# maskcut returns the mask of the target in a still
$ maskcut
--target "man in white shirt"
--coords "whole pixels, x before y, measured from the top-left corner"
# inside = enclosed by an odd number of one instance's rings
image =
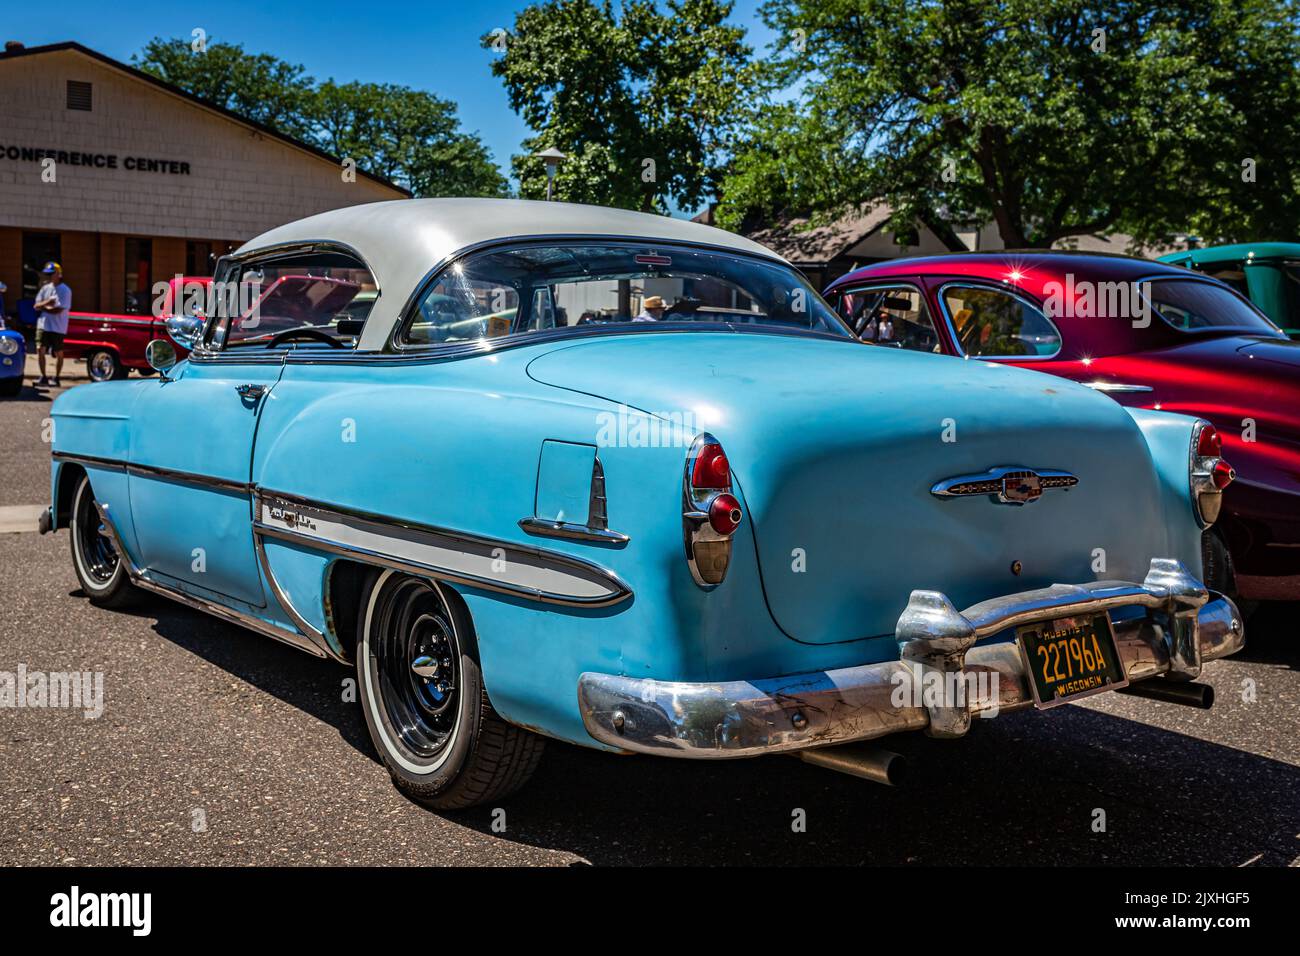
[[[48,279],[38,292],[33,307],[37,311],[36,338],[38,363],[40,375],[35,387],[59,387],[63,360],[63,340],[67,331],[72,297],[71,289],[63,281],[61,265],[56,262],[47,262],[41,273]],[[52,383],[46,376],[45,356],[47,349],[54,354],[56,362],[55,373]]]
[[[882,311],[880,315],[878,327],[878,341],[883,342],[892,342],[894,337],[894,327],[891,319],[888,313]]]

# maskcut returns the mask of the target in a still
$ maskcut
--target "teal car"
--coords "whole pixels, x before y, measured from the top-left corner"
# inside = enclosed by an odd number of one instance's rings
[[[1090,388],[1029,370],[863,345],[793,267],[766,248],[726,232],[670,218],[565,203],[439,199],[358,205],[288,224],[254,239],[218,264],[208,318],[173,317],[167,327],[188,358],[163,339],[149,345],[159,376],[70,390],[54,402],[52,501],[41,528],[68,531],[74,572],[91,603],[111,609],[149,591],[355,670],[362,715],[380,758],[403,793],[441,810],[497,801],[530,777],[548,738],[606,751],[698,760],[785,753],[886,781],[897,771],[896,755],[855,745],[905,731],[960,738],[976,719],[1115,690],[1206,706],[1202,664],[1243,647],[1243,621],[1233,602],[1203,585],[1201,537],[1219,512],[1218,451],[1207,421],[1120,405]]]
[[[1300,339],[1300,243],[1263,242],[1215,246],[1167,254],[1159,257],[1159,261],[1180,265],[1223,281],[1247,298],[1290,337]]]

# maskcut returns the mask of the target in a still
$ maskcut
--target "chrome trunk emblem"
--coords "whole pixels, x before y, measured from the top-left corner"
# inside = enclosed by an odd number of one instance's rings
[[[941,481],[931,488],[931,493],[938,497],[987,496],[1001,504],[1022,505],[1038,500],[1045,491],[1071,488],[1079,483],[1079,479],[1070,473],[1057,470],[1037,470],[1019,466],[995,467],[985,474],[960,476]]]

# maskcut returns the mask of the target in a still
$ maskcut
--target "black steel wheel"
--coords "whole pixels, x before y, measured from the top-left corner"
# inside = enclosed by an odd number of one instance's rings
[[[361,703],[371,738],[396,784],[408,796],[439,809],[463,808],[501,797],[522,785],[536,768],[544,745],[542,738],[505,722],[492,708],[484,688],[471,624],[460,598],[433,581],[388,570],[370,574],[359,608],[357,666]]]

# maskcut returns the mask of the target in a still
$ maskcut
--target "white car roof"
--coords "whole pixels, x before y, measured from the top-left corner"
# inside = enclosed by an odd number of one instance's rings
[[[559,202],[474,198],[443,198],[395,200],[351,206],[315,215],[269,230],[246,243],[235,252],[236,257],[268,247],[326,241],[349,246],[367,262],[381,292],[370,314],[359,350],[382,349],[407,300],[438,263],[467,247],[497,240],[548,236],[641,238],[709,245],[784,261],[775,252],[742,236],[691,221],[612,208]]]

